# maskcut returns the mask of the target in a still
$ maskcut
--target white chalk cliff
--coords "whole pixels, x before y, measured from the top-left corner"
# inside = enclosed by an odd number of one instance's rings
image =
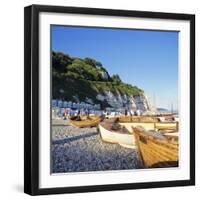
[[[123,95],[118,94],[116,95],[109,91],[108,92],[104,92],[104,94],[98,94],[95,98],[101,101],[106,101],[110,106],[110,107],[118,109],[121,108],[127,108],[131,110],[138,110],[145,111],[149,110],[148,102],[146,96],[142,94],[139,96],[134,96],[136,97],[131,96]]]

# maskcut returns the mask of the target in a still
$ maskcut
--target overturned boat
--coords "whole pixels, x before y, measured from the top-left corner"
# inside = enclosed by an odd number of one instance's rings
[[[175,141],[175,142],[170,139],[166,136],[157,132],[147,131],[144,128],[140,127],[135,127],[137,128],[133,128],[133,133],[135,136],[136,143],[138,147],[140,153],[145,166],[148,168],[170,167],[177,167],[178,165],[178,151],[179,147],[178,142]]]

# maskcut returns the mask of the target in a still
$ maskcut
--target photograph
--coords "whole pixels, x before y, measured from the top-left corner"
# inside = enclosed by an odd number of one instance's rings
[[[118,28],[83,26],[57,25],[51,24],[50,31],[50,81],[50,97],[50,135],[51,140],[50,149],[50,166],[51,174],[68,173],[92,173],[113,172],[132,170],[155,170],[159,168],[179,168],[179,137],[181,133],[179,129],[179,110],[180,106],[179,83],[179,31],[173,31]]]
[[[195,185],[195,18],[195,14],[139,11],[135,10],[123,10],[41,5],[31,5],[25,8],[24,55],[24,110],[26,122],[24,128],[24,192],[33,195],[71,193],[124,190]]]

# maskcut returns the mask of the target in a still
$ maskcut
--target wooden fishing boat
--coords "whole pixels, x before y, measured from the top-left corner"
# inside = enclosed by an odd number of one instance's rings
[[[155,123],[155,129],[158,130],[178,130],[178,122],[157,122],[159,123]]]
[[[158,121],[163,122],[178,122],[179,120],[178,116],[172,115],[168,115],[166,116],[159,116],[157,117]]]
[[[148,116],[122,116],[120,117],[119,118],[119,122],[122,123],[127,123],[142,122],[153,122],[151,123],[155,122],[158,122],[158,119],[154,117]]]
[[[145,122],[143,123],[150,122],[155,122],[155,123],[159,122],[170,123],[174,123],[180,121],[177,119],[179,118],[172,115],[161,115],[159,116],[120,116],[119,118],[119,122],[122,123],[126,123],[141,122]]]
[[[113,124],[117,123],[116,120],[117,119],[108,119],[110,120],[105,120],[105,121],[100,123],[99,125],[99,129],[101,136],[102,140],[106,142],[119,144],[119,145],[123,146],[127,148],[130,148],[135,149],[136,147],[134,136],[124,127],[119,125],[119,124],[117,125],[121,127],[116,128],[118,129],[113,130]]]
[[[88,127],[94,127],[98,125],[100,123],[101,119],[99,116],[81,116],[78,120],[78,117],[72,117],[70,120],[71,125],[81,128]]]
[[[178,132],[179,127],[179,123],[177,122],[155,122],[142,121],[138,122],[133,122],[129,123],[131,122],[126,123],[118,122],[123,126],[124,126],[131,132],[132,132],[132,128],[135,127],[141,126],[142,127],[147,130],[152,130],[159,131],[164,130],[168,131],[166,130],[174,131]]]
[[[123,116],[119,117],[119,122],[121,123],[125,123],[132,122],[132,117],[130,116]]]
[[[167,167],[177,167],[178,165],[178,150],[179,146],[177,142],[173,142],[166,137],[156,132],[152,132],[148,131],[140,127],[136,127],[138,128],[133,128],[133,132],[135,136],[136,142],[137,145],[143,161],[145,166],[148,168]]]

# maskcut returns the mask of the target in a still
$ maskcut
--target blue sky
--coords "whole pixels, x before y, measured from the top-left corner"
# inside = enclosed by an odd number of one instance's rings
[[[92,28],[76,27],[56,26],[52,26],[52,50],[62,52],[68,54],[73,57],[78,57],[82,58],[89,57],[93,58],[101,62],[108,71],[110,75],[118,73],[123,81],[139,87],[144,90],[151,104],[153,99],[153,95],[155,94],[157,107],[170,108],[172,103],[175,110],[177,109],[178,99],[178,32],[151,31],[141,30],[128,30],[114,29]]]

